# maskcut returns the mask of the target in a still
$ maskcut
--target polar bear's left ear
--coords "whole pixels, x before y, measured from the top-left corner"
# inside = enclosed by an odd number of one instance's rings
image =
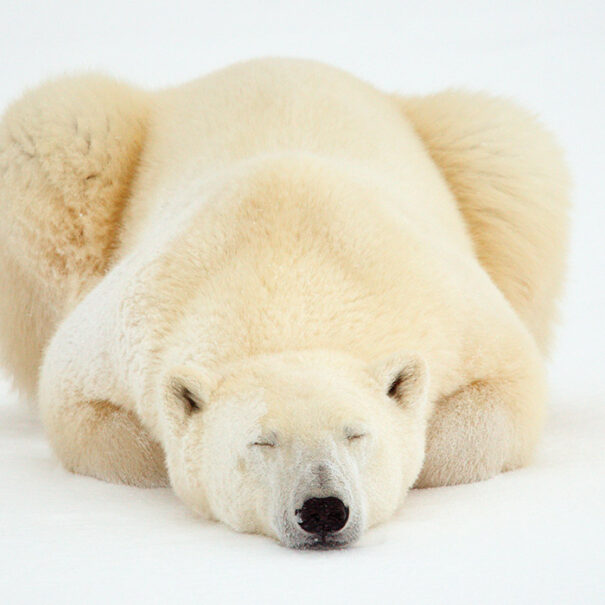
[[[412,406],[422,408],[426,405],[428,393],[429,375],[427,364],[420,356],[406,352],[399,352],[372,364],[369,369],[371,374],[382,387],[385,393],[404,407]]]

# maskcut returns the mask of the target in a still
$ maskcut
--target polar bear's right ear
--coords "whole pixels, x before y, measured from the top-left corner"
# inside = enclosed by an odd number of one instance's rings
[[[165,411],[172,422],[181,425],[191,416],[203,410],[210,398],[212,392],[218,382],[218,377],[208,370],[195,369],[185,366],[179,366],[171,370],[165,379],[163,392],[164,396]]]

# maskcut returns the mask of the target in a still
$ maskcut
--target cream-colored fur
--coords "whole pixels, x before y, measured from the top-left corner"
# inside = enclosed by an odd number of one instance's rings
[[[366,527],[390,517],[410,487],[475,481],[527,463],[538,438],[546,394],[543,363],[562,277],[566,238],[567,177],[555,144],[533,118],[510,103],[483,95],[453,92],[421,98],[390,96],[340,71],[309,61],[263,60],[233,66],[178,88],[149,94],[98,76],[58,80],[27,94],[7,111],[0,127],[0,262],[5,292],[0,303],[0,350],[19,387],[37,397],[49,439],[66,468],[105,479],[143,485],[170,484],[189,507],[241,530],[261,532],[298,547],[316,544],[297,525],[295,512],[305,497],[336,494],[348,503],[350,522],[329,545],[349,544]]]
[[[0,127],[0,175],[1,179],[0,266],[2,270],[4,295],[0,299],[0,353],[14,375],[17,385],[31,397],[35,394],[37,375],[43,351],[59,322],[76,302],[107,269],[113,254],[119,227],[145,134],[148,108],[145,94],[108,78],[96,76],[62,79],[28,93],[8,109]]]
[[[477,257],[490,276],[505,295],[535,338],[543,353],[547,352],[555,316],[555,304],[561,288],[562,273],[567,247],[568,174],[558,147],[533,117],[509,102],[484,95],[449,91],[426,97],[402,99],[405,110],[455,194],[473,240]]]

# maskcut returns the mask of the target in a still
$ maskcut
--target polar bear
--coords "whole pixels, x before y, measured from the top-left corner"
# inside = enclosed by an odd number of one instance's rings
[[[544,364],[562,280],[567,236],[568,177],[560,152],[549,134],[526,112],[504,100],[455,90],[419,98],[384,93],[340,70],[310,61],[267,59],[237,64],[180,87],[150,93],[101,75],[65,77],[27,93],[6,111],[0,127],[0,269],[4,280],[0,306],[0,351],[19,389],[36,401],[51,445],[66,469],[105,480],[141,486],[170,486],[193,511],[240,531],[266,534],[293,548],[346,547],[372,526],[393,516],[410,488],[478,481],[528,463],[539,435],[546,395]]]

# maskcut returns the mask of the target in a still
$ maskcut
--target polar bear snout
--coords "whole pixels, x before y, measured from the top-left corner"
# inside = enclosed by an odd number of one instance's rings
[[[338,498],[331,496],[324,498],[311,498],[306,500],[301,509],[297,510],[296,514],[300,526],[305,532],[321,536],[322,538],[328,534],[335,533],[343,529],[348,520],[349,514],[349,508]]]
[[[313,496],[305,500],[300,508],[295,509],[292,521],[287,521],[280,538],[281,542],[287,546],[300,549],[327,549],[342,548],[350,545],[356,541],[360,536],[363,524],[359,508],[354,505],[349,506],[339,497],[335,496],[319,497]]]
[[[324,457],[319,464],[316,459],[306,464],[297,464],[294,468],[302,469],[301,480],[293,490],[287,486],[292,485],[287,479],[283,485],[290,497],[286,496],[281,515],[278,510],[276,529],[280,540],[286,546],[302,549],[321,549],[346,547],[358,539],[364,525],[364,512],[356,470],[336,458],[331,460]]]

